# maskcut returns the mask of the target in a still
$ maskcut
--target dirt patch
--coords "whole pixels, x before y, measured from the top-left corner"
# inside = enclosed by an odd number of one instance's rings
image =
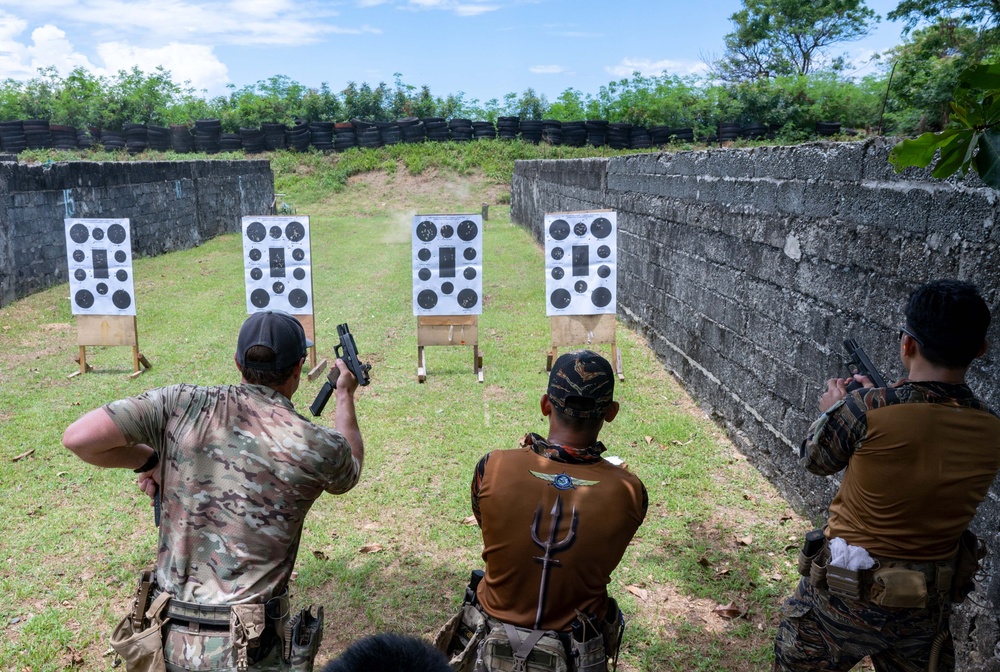
[[[482,204],[498,204],[502,194],[509,192],[509,187],[492,183],[481,176],[465,176],[461,177],[444,175],[433,169],[429,169],[417,175],[410,174],[402,164],[395,173],[389,174],[383,171],[377,171],[355,175],[348,179],[348,187],[365,195],[371,204],[383,209],[398,210],[410,210],[416,207],[447,202],[464,211],[479,212]]]

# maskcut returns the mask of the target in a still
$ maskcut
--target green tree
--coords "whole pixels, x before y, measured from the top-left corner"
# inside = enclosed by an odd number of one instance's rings
[[[902,0],[896,8],[887,15],[889,19],[903,21],[907,30],[911,30],[923,22],[935,23],[942,19],[952,19],[969,26],[978,26],[988,29],[1000,26],[1000,3],[995,0]]]
[[[714,74],[728,82],[793,74],[807,74],[815,69],[817,57],[833,45],[855,40],[867,35],[880,17],[861,0],[744,0],[744,8],[730,17],[735,29],[725,37],[726,51],[722,59],[715,64]]]

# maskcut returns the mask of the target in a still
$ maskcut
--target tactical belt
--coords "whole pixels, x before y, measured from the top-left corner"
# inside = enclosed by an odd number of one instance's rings
[[[220,629],[229,629],[231,620],[231,607],[227,605],[208,605],[185,602],[172,597],[168,606],[167,615],[172,619]],[[281,613],[287,612],[287,589],[271,600],[286,600],[284,608],[278,607]],[[153,593],[153,599],[163,591],[156,587]]]

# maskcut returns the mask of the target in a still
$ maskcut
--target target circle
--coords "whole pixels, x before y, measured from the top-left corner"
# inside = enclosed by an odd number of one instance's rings
[[[553,260],[561,260],[565,255],[565,250],[560,247],[554,247],[551,252],[550,255]]]
[[[270,303],[270,295],[266,290],[259,288],[252,291],[250,299],[253,306],[260,308],[264,308]]]
[[[121,282],[126,282],[129,276],[127,271],[123,269],[119,269],[116,273],[116,279]]]
[[[73,241],[79,244],[81,244],[87,241],[90,235],[87,227],[80,223],[75,223],[70,229],[70,236]]]
[[[84,309],[88,309],[92,307],[94,303],[94,296],[88,289],[82,289],[75,293],[74,299],[77,305]]]
[[[475,248],[470,247],[463,250],[463,256],[465,260],[470,261],[474,260],[477,256],[477,252]]]
[[[104,230],[98,227],[93,229],[92,234],[95,241],[99,241],[104,239],[105,235]]]
[[[112,301],[117,308],[123,310],[129,307],[132,301],[129,293],[124,290],[116,290],[112,296]]]
[[[256,262],[261,260],[262,256],[262,251],[256,248],[250,249],[249,256],[250,260]]]
[[[426,268],[423,268],[418,271],[418,278],[422,281],[426,282],[426,281],[430,280],[432,274],[430,270]]]
[[[609,257],[611,253],[610,247],[606,245],[600,245],[597,250],[597,254],[599,258],[605,259]]]
[[[127,233],[124,227],[119,224],[113,224],[108,229],[108,239],[115,244],[121,244],[126,240]]]
[[[306,292],[300,289],[293,289],[288,296],[288,300],[291,305],[296,308],[303,308],[308,302],[308,296]]]
[[[423,248],[418,251],[418,256],[417,254],[419,260],[424,262],[429,261],[432,255],[430,250],[426,248]]]
[[[552,269],[551,275],[554,280],[560,280],[564,277],[565,273],[564,269],[557,267]]]
[[[605,287],[598,287],[593,293],[591,297],[592,303],[597,307],[602,308],[607,306],[611,303],[612,297],[611,291]]]
[[[468,267],[463,271],[463,275],[465,279],[470,281],[475,279],[477,275],[477,271],[473,267]]]
[[[574,288],[577,293],[583,293],[587,291],[588,286],[585,280],[579,280],[574,284]]]
[[[565,288],[559,288],[552,292],[550,298],[550,302],[553,307],[557,309],[564,309],[569,306],[571,299],[570,293]]]
[[[305,228],[299,221],[291,221],[285,228],[285,235],[289,241],[296,242],[301,241],[305,236]]]
[[[76,269],[74,273],[75,280],[82,282],[86,280],[86,272],[82,269]]]
[[[266,227],[260,222],[253,222],[246,228],[246,234],[249,239],[254,242],[262,242],[266,236]]]
[[[304,250],[298,248],[292,251],[292,256],[293,260],[300,262],[304,260],[305,256]]]
[[[586,235],[587,231],[587,226],[583,222],[579,222],[574,225],[574,232],[577,236],[581,236]]]
[[[478,302],[479,298],[477,293],[472,288],[467,288],[460,291],[457,296],[457,302],[462,308],[469,309],[475,306]]]
[[[457,230],[459,238],[467,243],[477,237],[479,231],[478,226],[472,220],[463,220],[458,226]]]
[[[293,272],[293,276],[295,280],[301,281],[305,279],[306,274],[304,269],[300,268],[296,268]]]
[[[78,262],[83,262],[85,259],[85,253],[81,250],[74,250],[72,257],[73,256],[74,261]]]
[[[447,239],[454,235],[454,229],[451,225],[445,224],[440,229],[440,234],[442,238]]]
[[[415,232],[418,239],[424,242],[429,242],[435,238],[437,234],[437,228],[435,224],[428,220],[426,220],[419,223],[416,228]]]
[[[117,263],[125,263],[127,259],[127,256],[125,252],[121,250],[115,252],[114,258]]]
[[[108,285],[102,282],[97,284],[96,289],[97,293],[102,296],[106,295],[109,290]]]
[[[570,230],[569,224],[565,220],[559,219],[551,223],[549,227],[549,233],[552,238],[556,240],[563,240],[569,236]]]
[[[261,280],[263,274],[261,268],[252,268],[250,274],[251,278],[255,281]]]
[[[434,308],[438,302],[438,296],[433,290],[425,289],[418,293],[417,300],[418,306],[426,310]]]
[[[446,295],[450,295],[454,291],[454,287],[453,283],[449,282],[444,282],[441,286],[442,293]]]
[[[591,232],[596,238],[601,239],[608,237],[612,233],[613,227],[611,223],[607,218],[601,217],[595,219],[591,225]]]
[[[277,295],[284,293],[285,287],[284,283],[279,281],[273,282],[272,289],[273,293]]]
[[[280,226],[276,225],[272,225],[269,230],[269,234],[273,239],[277,239],[281,237],[283,232]]]
[[[597,273],[599,277],[604,279],[608,278],[611,274],[611,270],[609,266],[605,265],[601,265],[598,269]]]

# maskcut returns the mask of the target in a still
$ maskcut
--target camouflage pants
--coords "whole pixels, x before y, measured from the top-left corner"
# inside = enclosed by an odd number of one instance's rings
[[[782,672],[847,672],[865,657],[870,656],[877,672],[922,672],[927,669],[931,647],[937,631],[939,610],[936,596],[930,596],[928,607],[922,609],[884,608],[867,601],[855,601],[832,596],[825,590],[815,588],[808,578],[802,578],[794,595],[782,605],[783,615],[775,641],[775,670]],[[954,652],[950,637],[942,648],[938,666],[940,672],[954,671]],[[951,605],[945,604],[944,625],[951,614]]]
[[[179,623],[169,623],[164,645],[164,654],[167,672],[236,672],[236,662],[229,632],[225,630],[202,630],[196,633],[186,626]],[[280,643],[276,643],[264,658],[249,665],[248,672],[287,672],[290,664],[283,662]]]

